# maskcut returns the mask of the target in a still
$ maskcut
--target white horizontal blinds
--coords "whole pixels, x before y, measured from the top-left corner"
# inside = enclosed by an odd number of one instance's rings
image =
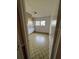
[[[44,20],[42,21],[38,21],[34,22],[37,24],[34,25],[39,26],[45,26],[46,21]]]
[[[40,21],[36,21],[36,25],[35,23],[36,26],[40,26]]]
[[[46,21],[44,20],[42,21],[41,22],[41,26],[45,26]]]

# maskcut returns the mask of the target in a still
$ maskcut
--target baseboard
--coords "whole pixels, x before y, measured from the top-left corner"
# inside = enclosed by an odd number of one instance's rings
[[[43,32],[39,32],[35,31],[32,33],[36,33],[47,34],[49,35],[49,33]]]

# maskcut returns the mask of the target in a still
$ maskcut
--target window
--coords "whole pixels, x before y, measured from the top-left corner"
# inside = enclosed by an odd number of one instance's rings
[[[41,21],[41,26],[45,26],[45,21]]]
[[[36,26],[40,26],[40,21],[36,21]]]
[[[36,24],[34,25],[39,26],[45,26],[45,21],[44,20],[42,21],[36,21]]]

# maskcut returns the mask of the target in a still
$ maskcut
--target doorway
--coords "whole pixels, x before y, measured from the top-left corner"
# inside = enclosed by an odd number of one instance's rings
[[[27,46],[28,44],[28,51],[30,59],[36,59],[34,58],[39,59],[50,59],[52,49],[54,38],[55,29],[57,20],[57,15],[59,3],[59,0],[55,1],[53,0],[44,0],[45,1],[39,0],[41,1],[37,0],[31,0],[33,1],[29,0],[25,0],[24,4],[25,6],[24,10],[25,9],[24,15],[25,13],[24,17],[25,17],[24,21],[26,22],[24,22],[26,26],[25,25],[26,35],[28,38],[26,41],[28,42]],[[53,5],[54,7],[53,6],[52,8],[52,2],[54,1],[54,5],[56,2],[56,6]]]

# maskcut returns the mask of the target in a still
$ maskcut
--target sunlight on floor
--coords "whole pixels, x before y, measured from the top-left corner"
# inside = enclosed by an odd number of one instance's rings
[[[36,38],[36,42],[39,44],[44,44],[45,42],[45,37],[41,36],[37,36]]]
[[[29,35],[29,46],[30,58],[33,59],[49,59],[49,35],[47,34],[35,33],[33,33]]]

